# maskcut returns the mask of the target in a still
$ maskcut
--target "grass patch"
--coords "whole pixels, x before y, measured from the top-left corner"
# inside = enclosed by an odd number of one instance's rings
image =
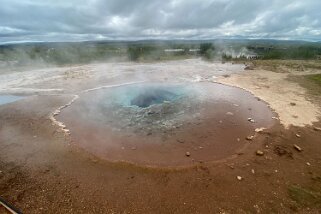
[[[307,71],[317,71],[321,70],[321,60],[260,60],[262,59],[257,60],[237,59],[233,59],[232,61],[236,63],[253,64],[256,70],[257,69],[261,69],[270,71],[278,73],[291,73],[295,72],[296,73],[298,72],[303,73]]]
[[[300,187],[300,186],[293,185],[289,187],[288,188],[288,193],[291,199],[295,201],[300,205],[302,206],[306,206],[321,207],[321,193],[308,189]]]
[[[262,69],[269,70],[274,72],[278,72],[283,73],[283,72],[290,73],[294,71],[295,72],[304,72],[308,70],[320,70],[321,68],[321,61],[319,60],[254,60],[253,62],[254,66]]]
[[[289,80],[297,83],[304,88],[306,88],[308,93],[311,95],[316,96],[320,96],[321,94],[321,74],[314,74],[312,75],[290,75],[288,78]]]
[[[321,87],[321,74],[315,74],[313,75],[307,75],[306,78],[312,81],[313,81]]]

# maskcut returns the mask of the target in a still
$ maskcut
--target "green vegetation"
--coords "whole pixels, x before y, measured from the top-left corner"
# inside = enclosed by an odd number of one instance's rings
[[[321,43],[319,42],[288,41],[266,40],[252,40],[254,41],[240,42],[239,43],[235,42],[227,45],[233,50],[240,53],[233,57],[231,53],[225,52],[222,56],[224,60],[245,60],[250,56],[251,59],[274,60],[312,60],[321,59]],[[243,51],[239,51],[244,47]]]
[[[312,75],[307,75],[306,77],[311,80],[315,82],[315,83],[321,87],[321,74],[316,74]]]
[[[147,61],[164,60],[166,56],[170,58],[169,56],[175,56],[175,52],[174,54],[169,53],[165,53],[165,49],[160,46],[150,45],[138,44],[134,44],[136,45],[129,45],[127,49],[127,53],[129,61]],[[185,50],[183,51],[177,52],[176,55],[180,55],[183,56],[188,54]]]
[[[300,46],[298,47],[291,47],[279,49],[278,48],[274,49],[267,50],[267,51],[263,53],[262,59],[317,59],[318,56],[321,55],[321,48],[319,48],[311,46]]]
[[[122,52],[126,52],[125,48],[120,47],[110,46],[103,46],[96,44],[85,43],[81,45],[77,44],[66,43],[66,44],[61,43],[53,44],[47,43],[49,44],[34,44],[24,45],[0,46],[0,61],[15,63],[15,65],[20,66],[43,63],[62,65],[64,64],[85,63],[96,61],[104,60],[113,57],[117,57],[122,55]]]
[[[288,78],[289,80],[297,83],[304,88],[306,88],[311,98],[311,101],[317,104],[321,104],[320,96],[321,94],[321,74],[315,74],[311,75],[290,75]]]
[[[305,87],[311,95],[315,95],[320,96],[321,94],[321,74],[315,74],[311,75],[304,75],[303,77],[304,79],[300,81],[297,82],[299,82],[301,86]],[[319,102],[320,102],[320,99],[316,98]]]
[[[314,70],[320,70],[321,68],[321,60],[262,60],[258,59],[260,60],[253,60],[251,61],[256,68],[261,69],[267,70],[280,73],[285,73],[302,72]],[[249,60],[243,60],[244,63],[248,61]]]
[[[288,188],[288,192],[291,199],[297,202],[299,205],[304,206],[312,206],[321,207],[321,193],[308,189],[293,185]]]
[[[196,50],[199,48],[199,44],[184,44],[167,42],[169,43],[139,42],[85,42],[81,43],[40,43],[30,44],[4,45],[0,46],[0,66],[4,63],[15,66],[36,65],[41,63],[58,65],[75,64],[83,64],[93,62],[99,62],[111,60],[117,60],[144,61],[167,60],[182,58],[188,58],[198,56],[198,51],[189,51],[192,50]]]
[[[212,43],[203,43],[201,44],[200,45],[200,55],[206,59],[213,59],[214,55],[215,48],[214,47]]]
[[[77,64],[81,64],[113,60],[148,61],[183,59],[194,57],[202,57],[208,60],[214,59],[228,61],[235,61],[244,62],[250,59],[255,63],[261,61],[282,60],[286,59],[301,60],[321,59],[321,43],[299,42],[276,41],[254,40],[212,40],[210,41],[150,41],[128,42],[90,42],[68,43],[36,43],[4,45],[0,45],[0,67],[11,66],[27,66],[25,65],[35,66],[38,64],[52,64],[56,65]],[[316,66],[308,63],[303,67]],[[275,70],[280,68],[276,65]],[[321,65],[316,65],[320,67],[316,68],[320,69]]]

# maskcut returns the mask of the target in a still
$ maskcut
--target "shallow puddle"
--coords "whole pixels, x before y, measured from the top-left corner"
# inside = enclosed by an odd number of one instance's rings
[[[249,143],[244,139],[249,135],[254,134],[254,129],[261,127],[270,127],[273,123],[274,114],[265,103],[254,97],[249,93],[240,89],[219,84],[203,82],[204,83],[174,84],[147,83],[97,90],[82,94],[78,100],[69,107],[63,110],[57,119],[65,123],[70,130],[72,139],[75,144],[96,155],[101,158],[112,161],[125,161],[141,165],[156,166],[180,166],[192,164],[198,161],[210,161],[222,159],[231,156],[244,148]],[[255,121],[248,121],[250,117]],[[187,158],[186,153],[191,155]]]

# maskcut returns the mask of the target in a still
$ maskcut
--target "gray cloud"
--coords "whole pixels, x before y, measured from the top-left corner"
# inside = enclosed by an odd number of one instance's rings
[[[0,42],[17,41],[71,41],[116,39],[120,40],[147,39],[202,39],[225,38],[266,38],[289,39],[321,40],[321,1],[313,0],[269,0],[157,0],[89,0],[85,1],[73,0],[1,0],[0,15]]]

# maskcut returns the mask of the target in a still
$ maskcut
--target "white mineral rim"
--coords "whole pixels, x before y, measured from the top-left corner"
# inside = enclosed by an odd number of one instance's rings
[[[70,135],[70,130],[66,128],[66,125],[62,122],[59,121],[54,117],[60,114],[62,109],[63,109],[69,106],[79,98],[79,95],[72,95],[74,96],[72,100],[66,104],[61,106],[57,109],[52,112],[49,116],[49,118],[52,122],[53,125],[58,126],[58,130],[62,131],[65,135]]]
[[[74,96],[71,101],[66,104],[59,107],[57,109],[50,113],[49,118],[52,122],[53,125],[58,126],[58,130],[64,133],[66,137],[70,135],[70,131],[63,122],[59,121],[54,117],[58,116],[61,112],[61,110],[68,107],[74,103],[80,96],[78,95],[72,95]],[[137,82],[120,83],[122,84],[107,85],[93,88],[84,90],[79,93],[85,93],[90,92],[95,90],[99,90],[101,89],[117,87],[129,85],[142,83],[146,81],[135,81]]]

